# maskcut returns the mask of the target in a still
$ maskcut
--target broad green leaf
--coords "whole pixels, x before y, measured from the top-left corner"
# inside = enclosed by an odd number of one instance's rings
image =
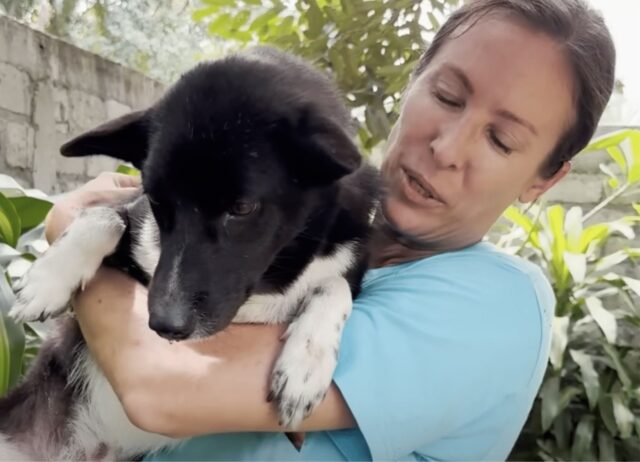
[[[614,368],[620,381],[625,389],[630,390],[633,384],[626,366],[621,359],[618,351],[615,346],[602,341],[602,347],[612,361],[613,368]]]
[[[620,433],[620,437],[624,439],[630,437],[634,429],[635,417],[628,407],[621,393],[613,393],[612,395],[613,413]]]
[[[563,358],[566,347],[568,343],[568,331],[570,319],[570,316],[559,317],[555,316],[553,320],[552,325],[552,337],[550,353],[550,362],[555,370],[560,370],[563,365]]]
[[[629,168],[628,175],[628,181],[632,184],[637,183],[640,179],[640,131],[634,129],[624,146],[624,150]]]
[[[24,331],[22,326],[16,324],[6,315],[15,301],[13,292],[3,272],[0,272],[0,396],[3,396],[10,387],[15,384],[20,375],[22,366],[22,358],[25,344]]]
[[[570,350],[570,354],[572,358],[579,366],[582,379],[582,384],[585,389],[589,403],[590,409],[594,410],[598,402],[600,390],[600,385],[598,375],[593,365],[593,360],[589,355],[577,350]]]
[[[43,222],[46,216],[53,205],[51,202],[31,197],[26,196],[24,197],[17,197],[9,199],[14,206],[16,211],[20,218],[21,226],[21,233],[23,234],[37,226]]]
[[[613,461],[618,460],[616,454],[615,446],[614,441],[611,435],[604,429],[601,427],[598,431],[598,443],[599,461]]]
[[[593,454],[592,445],[594,434],[594,417],[591,415],[584,415],[580,420],[576,428],[573,445],[571,449],[571,456],[572,460],[593,460]]]
[[[547,218],[548,228],[552,242],[552,259],[551,264],[560,286],[564,286],[569,273],[564,261],[564,253],[566,249],[566,240],[564,232],[564,208],[558,204],[547,208]]]
[[[585,253],[593,241],[599,244],[599,243],[609,235],[609,226],[606,224],[596,224],[588,227],[584,229],[583,233],[581,234],[577,250],[578,253]]]
[[[631,130],[625,129],[603,135],[599,137],[594,140],[583,149],[582,153],[605,150],[606,149],[613,146],[618,146],[623,140],[629,136]]]
[[[564,261],[573,279],[577,283],[583,282],[586,274],[587,264],[587,257],[585,253],[580,253],[564,252]]]
[[[193,20],[197,22],[201,21],[205,18],[214,14],[219,10],[220,6],[216,5],[212,5],[207,7],[201,8],[195,11],[192,15]]]
[[[559,412],[560,390],[560,378],[556,376],[547,379],[542,386],[540,393],[542,404],[541,412],[542,416],[542,431],[548,431]]]
[[[618,434],[618,430],[617,426],[613,412],[613,405],[612,400],[610,395],[602,394],[598,402],[598,409],[600,416],[608,431],[612,436],[616,436]]]
[[[586,297],[585,303],[589,312],[602,331],[609,343],[615,343],[617,336],[617,323],[613,314],[612,314],[603,307],[601,300],[595,297]]]
[[[0,174],[0,192],[7,197],[14,197],[23,196],[27,195],[25,189],[20,186],[14,179],[7,175]]]
[[[21,225],[20,218],[14,206],[10,200],[1,193],[0,194],[0,241],[14,247],[16,246],[21,232]]]
[[[610,156],[616,163],[620,169],[623,175],[626,177],[628,176],[628,169],[627,162],[625,156],[623,152],[619,146],[614,146],[607,148],[607,152]]]
[[[628,277],[622,277],[622,279],[630,290],[632,290],[636,295],[640,296],[640,280]]]
[[[582,222],[583,212],[580,207],[574,206],[567,211],[564,224],[567,241],[567,249],[571,252],[579,252],[578,249],[581,236],[583,232],[583,227]]]
[[[629,258],[628,249],[617,251],[600,259],[595,266],[595,271],[604,271],[608,269],[621,263]]]

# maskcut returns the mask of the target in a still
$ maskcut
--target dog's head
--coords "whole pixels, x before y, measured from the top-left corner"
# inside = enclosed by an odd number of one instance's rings
[[[326,87],[315,89],[285,78],[276,70],[259,62],[235,59],[201,65],[183,77],[158,104],[145,111],[133,113],[107,123],[66,143],[61,150],[67,156],[106,154],[132,163],[141,169],[144,187],[160,230],[160,259],[151,283],[149,296],[150,326],[164,337],[178,339],[211,334],[226,327],[251,293],[264,284],[264,276],[273,265],[282,264],[276,257],[303,233],[310,216],[323,207],[324,201],[336,194],[336,181],[359,167],[360,155],[343,126],[344,108],[321,96]]]

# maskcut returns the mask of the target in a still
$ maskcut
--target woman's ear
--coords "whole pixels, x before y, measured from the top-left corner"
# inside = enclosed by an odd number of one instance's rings
[[[544,178],[540,176],[537,176],[533,183],[524,191],[521,194],[518,199],[522,203],[528,203],[534,201],[568,174],[571,169],[571,162],[565,161],[557,172],[552,176],[548,178]]]

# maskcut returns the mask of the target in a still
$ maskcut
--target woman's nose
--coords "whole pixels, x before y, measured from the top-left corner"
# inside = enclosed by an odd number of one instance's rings
[[[473,143],[472,142],[473,127],[469,120],[465,120],[466,118],[462,117],[459,119],[443,125],[429,145],[430,153],[433,157],[435,163],[438,168],[450,170],[459,170],[463,168],[469,157]]]

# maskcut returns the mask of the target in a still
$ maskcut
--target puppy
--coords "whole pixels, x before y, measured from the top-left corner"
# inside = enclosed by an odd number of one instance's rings
[[[361,165],[361,156],[351,140],[350,116],[329,78],[300,60],[269,48],[260,48],[199,66],[183,76],[158,103],[147,110],[126,115],[71,140],[60,149],[63,155],[73,157],[103,153],[129,162],[141,169],[144,193],[119,207],[89,207],[33,266],[19,285],[19,297],[10,315],[23,322],[62,314],[74,292],[89,281],[103,262],[127,272],[149,287],[149,327],[168,340],[180,340],[208,336],[225,328],[230,323],[289,323],[285,344],[272,373],[270,396],[274,398],[284,426],[294,429],[323,399],[335,368],[341,334],[366,266],[370,219],[377,200],[378,180],[373,168]],[[140,431],[129,422],[114,393],[89,354],[75,320],[64,316],[55,334],[44,345],[25,380],[0,402],[0,457],[39,459],[128,459],[177,443],[172,439]]]

